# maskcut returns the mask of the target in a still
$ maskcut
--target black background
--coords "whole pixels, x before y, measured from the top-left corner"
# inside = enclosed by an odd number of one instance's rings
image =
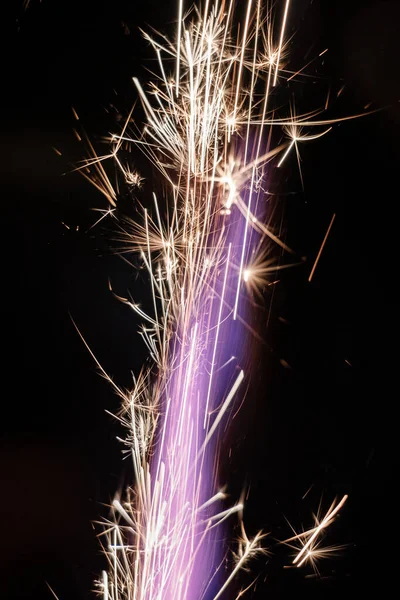
[[[312,109],[324,104],[327,87],[331,84],[331,117],[360,113],[369,102],[375,114],[335,126],[328,136],[300,147],[305,188],[302,192],[294,154],[272,178],[283,199],[288,243],[309,260],[303,266],[283,273],[275,289],[269,323],[265,312],[259,316],[260,330],[269,343],[258,349],[247,403],[229,433],[232,456],[221,469],[234,498],[246,481],[251,490],[245,515],[250,534],[261,528],[272,532],[270,545],[275,555],[252,566],[260,576],[255,597],[287,598],[297,594],[328,597],[383,594],[392,576],[390,540],[396,538],[397,364],[397,241],[399,133],[399,7],[397,2],[322,1],[293,3],[289,27],[297,32],[291,47],[297,68],[328,47],[318,72],[324,79],[313,78],[299,90],[301,105]],[[6,50],[2,55],[2,133],[1,138],[3,267],[1,445],[1,598],[49,598],[47,580],[62,600],[86,598],[104,564],[91,523],[106,513],[104,506],[130,477],[115,437],[121,432],[104,410],[116,411],[119,403],[99,374],[70,321],[70,312],[103,366],[121,384],[129,385],[131,369],[137,371],[145,357],[134,317],[108,293],[108,276],[122,295],[129,288],[143,294],[132,270],[108,249],[112,227],[87,230],[99,214],[90,210],[107,204],[78,174],[63,175],[83,153],[71,131],[75,124],[70,107],[75,106],[87,131],[95,139],[118,125],[119,114],[125,115],[135,99],[131,76],[146,77],[145,67],[153,67],[151,51],[139,35],[138,26],[173,31],[177,7],[170,1],[32,0],[27,12],[14,2]],[[311,569],[283,570],[290,561],[290,550],[275,546],[274,537],[282,539],[291,534],[285,516],[297,527],[308,526],[322,494],[322,506],[347,492],[349,501],[327,537],[327,542],[348,544],[341,557],[321,565],[321,579],[310,578]],[[312,283],[306,279],[333,213],[337,217]],[[151,195],[155,182],[149,177],[142,196]]]

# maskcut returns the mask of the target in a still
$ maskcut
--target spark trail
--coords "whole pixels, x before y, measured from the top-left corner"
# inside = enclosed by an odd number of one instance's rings
[[[263,289],[271,273],[290,264],[278,264],[271,246],[277,246],[281,252],[292,253],[270,224],[267,200],[268,170],[273,160],[278,168],[299,142],[318,138],[328,130],[302,134],[302,129],[326,124],[315,119],[318,111],[296,118],[292,112],[277,118],[273,101],[276,88],[286,75],[288,0],[279,5],[275,14],[259,0],[249,0],[240,20],[233,2],[206,2],[202,9],[194,7],[185,15],[183,3],[179,0],[177,37],[173,42],[162,35],[143,35],[155,51],[160,75],[145,90],[137,78],[133,79],[147,120],[142,131],[133,126],[130,114],[121,133],[110,136],[111,152],[99,158],[90,145],[91,157],[79,168],[115,207],[118,196],[102,164],[111,158],[128,186],[140,185],[141,178],[121,157],[121,147],[135,143],[159,171],[168,190],[168,201],[161,203],[154,193],[152,209],[143,209],[141,218],[121,225],[122,237],[128,251],[137,251],[148,274],[152,296],[152,311],[145,312],[135,301],[118,296],[144,321],[140,333],[149,351],[149,360],[135,380],[132,391],[124,391],[108,378],[123,403],[118,417],[127,430],[125,442],[132,457],[136,483],[123,499],[114,499],[111,517],[105,524],[103,544],[110,568],[99,584],[104,600],[215,600],[223,595],[241,568],[261,550],[262,531],[249,540],[241,521],[241,533],[230,576],[223,578],[220,567],[225,559],[223,522],[235,512],[241,517],[242,502],[226,508],[224,491],[218,486],[221,428],[227,423],[237,398],[243,398],[249,340],[247,316],[252,296]]]

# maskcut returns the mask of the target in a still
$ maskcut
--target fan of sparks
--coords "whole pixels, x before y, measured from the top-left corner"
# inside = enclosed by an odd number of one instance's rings
[[[318,111],[295,118],[293,110],[278,118],[273,102],[275,91],[287,74],[284,69],[287,58],[286,30],[289,0],[277,7],[275,24],[272,10],[259,1],[248,0],[237,18],[234,2],[206,2],[202,9],[193,8],[186,14],[180,1],[176,38],[172,41],[160,34],[144,35],[155,51],[159,72],[147,89],[134,79],[146,120],[143,130],[137,129],[130,114],[121,133],[110,136],[111,153],[98,157],[91,146],[91,156],[80,169],[107,198],[111,206],[103,215],[114,215],[118,193],[105,171],[104,160],[113,158],[122,181],[130,188],[139,187],[142,179],[124,159],[125,145],[135,144],[159,171],[167,200],[161,203],[155,193],[151,208],[143,208],[138,218],[120,225],[126,251],[136,252],[148,274],[153,307],[146,311],[132,299],[120,297],[142,320],[140,332],[150,357],[128,392],[108,378],[123,402],[118,418],[127,430],[124,441],[134,463],[135,485],[113,503],[103,534],[103,547],[110,566],[98,586],[105,600],[216,600],[223,595],[237,574],[253,556],[263,552],[262,531],[249,539],[242,523],[242,501],[227,507],[225,491],[218,484],[218,465],[224,458],[221,433],[245,393],[249,347],[252,338],[246,318],[253,298],[263,290],[275,270],[291,265],[294,260],[277,263],[274,247],[283,255],[292,254],[271,225],[267,193],[269,168],[280,167],[291,152],[298,152],[298,143],[326,134],[323,121],[315,121]],[[230,575],[222,567],[226,560],[224,521],[237,513],[241,534],[232,557]],[[303,547],[296,562],[304,562],[318,538],[321,524],[300,536]],[[238,599],[245,590],[235,591]]]

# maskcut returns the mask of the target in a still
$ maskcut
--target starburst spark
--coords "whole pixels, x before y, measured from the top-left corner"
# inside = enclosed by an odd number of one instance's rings
[[[326,513],[322,517],[320,508],[317,515],[314,515],[315,527],[297,534],[283,542],[283,543],[292,546],[297,552],[291,564],[300,567],[308,563],[312,566],[314,572],[318,574],[318,564],[320,560],[329,557],[335,556],[345,547],[341,545],[330,546],[324,545],[321,538],[326,529],[332,525],[348,498],[348,495],[344,495],[338,503],[335,499]],[[301,547],[294,544],[296,541]]]
[[[326,131],[302,134],[302,127],[323,126],[323,121],[312,121],[319,111],[305,115],[276,118],[270,106],[287,52],[286,32],[289,0],[283,4],[283,16],[275,28],[271,9],[263,10],[262,0],[248,0],[242,23],[236,16],[234,2],[206,2],[202,12],[195,7],[184,16],[183,3],[179,0],[177,37],[173,42],[160,34],[144,36],[156,53],[160,75],[145,90],[137,78],[133,78],[146,118],[142,129],[133,124],[131,112],[121,133],[110,136],[111,151],[99,157],[88,139],[89,157],[77,169],[99,189],[111,204],[110,215],[114,216],[118,195],[102,163],[112,158],[122,179],[128,187],[141,187],[141,176],[119,156],[123,144],[135,144],[159,171],[169,192],[165,206],[154,193],[152,208],[143,208],[140,219],[120,221],[121,237],[128,252],[135,251],[148,275],[152,297],[152,309],[142,309],[134,299],[114,294],[143,320],[140,332],[151,360],[136,379],[132,390],[122,390],[102,371],[122,400],[122,410],[116,417],[128,431],[124,443],[132,458],[136,485],[122,498],[115,498],[101,534],[109,568],[98,585],[104,600],[187,600],[218,599],[252,557],[264,551],[260,542],[266,535],[259,531],[252,539],[247,536],[241,517],[243,506],[242,501],[226,509],[226,494],[218,483],[218,465],[221,452],[221,428],[229,419],[238,396],[243,398],[249,340],[245,323],[249,305],[246,289],[259,293],[275,270],[289,266],[274,259],[273,246],[278,245],[280,252],[291,252],[265,217],[269,210],[265,192],[271,160],[281,165],[293,145],[323,136]],[[221,566],[227,557],[220,540],[225,536],[222,523],[235,513],[239,516],[241,532],[230,575],[223,580]],[[282,126],[290,141],[282,141],[273,133]],[[167,76],[168,64],[175,72]]]

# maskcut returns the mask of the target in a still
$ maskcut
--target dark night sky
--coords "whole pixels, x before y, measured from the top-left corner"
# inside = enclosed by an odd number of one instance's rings
[[[95,369],[70,320],[71,313],[102,364],[120,383],[129,385],[129,371],[138,369],[146,355],[136,334],[138,322],[108,293],[108,276],[122,295],[128,288],[141,291],[130,268],[108,250],[112,229],[100,228],[84,233],[96,217],[90,208],[105,208],[105,201],[77,174],[62,175],[83,153],[72,133],[74,105],[87,132],[95,138],[118,126],[116,110],[125,115],[135,99],[131,76],[145,78],[152,54],[137,30],[147,24],[172,32],[176,9],[173,2],[121,0],[33,0],[24,14],[19,1],[14,3],[7,52],[2,55],[2,125],[1,146],[3,270],[3,373],[0,452],[2,532],[0,546],[0,596],[6,600],[51,598],[45,584],[47,579],[62,600],[89,598],[93,579],[104,566],[91,523],[105,513],[103,506],[130,475],[114,436],[121,432],[104,410],[117,410],[117,400]],[[284,196],[287,242],[309,259],[304,266],[284,272],[275,291],[268,331],[265,312],[258,316],[260,328],[269,345],[258,350],[248,402],[231,432],[232,458],[222,467],[234,496],[245,480],[252,486],[245,518],[251,534],[261,527],[281,538],[289,535],[284,515],[296,526],[307,525],[322,493],[326,508],[334,497],[348,492],[350,499],[326,541],[350,544],[341,559],[321,565],[322,580],[308,579],[309,571],[283,571],[283,551],[253,567],[268,579],[253,597],[290,598],[295,593],[327,598],[360,593],[383,594],[391,576],[390,522],[395,508],[397,432],[397,218],[400,117],[399,44],[400,7],[396,1],[307,1],[293,2],[290,26],[297,31],[292,45],[299,66],[326,47],[330,48],[319,71],[331,85],[333,98],[344,83],[343,93],[331,104],[330,117],[359,113],[368,102],[379,113],[335,126],[330,134],[301,148],[305,193],[301,191],[295,160],[289,161],[274,188],[297,193]],[[306,279],[333,212],[337,217],[312,284]],[[320,81],[300,89],[300,104],[321,105]],[[143,196],[151,194],[153,181],[146,181]],[[312,483],[314,488],[303,502],[300,498]],[[281,358],[292,368],[282,368]],[[51,147],[62,150],[60,158]]]

